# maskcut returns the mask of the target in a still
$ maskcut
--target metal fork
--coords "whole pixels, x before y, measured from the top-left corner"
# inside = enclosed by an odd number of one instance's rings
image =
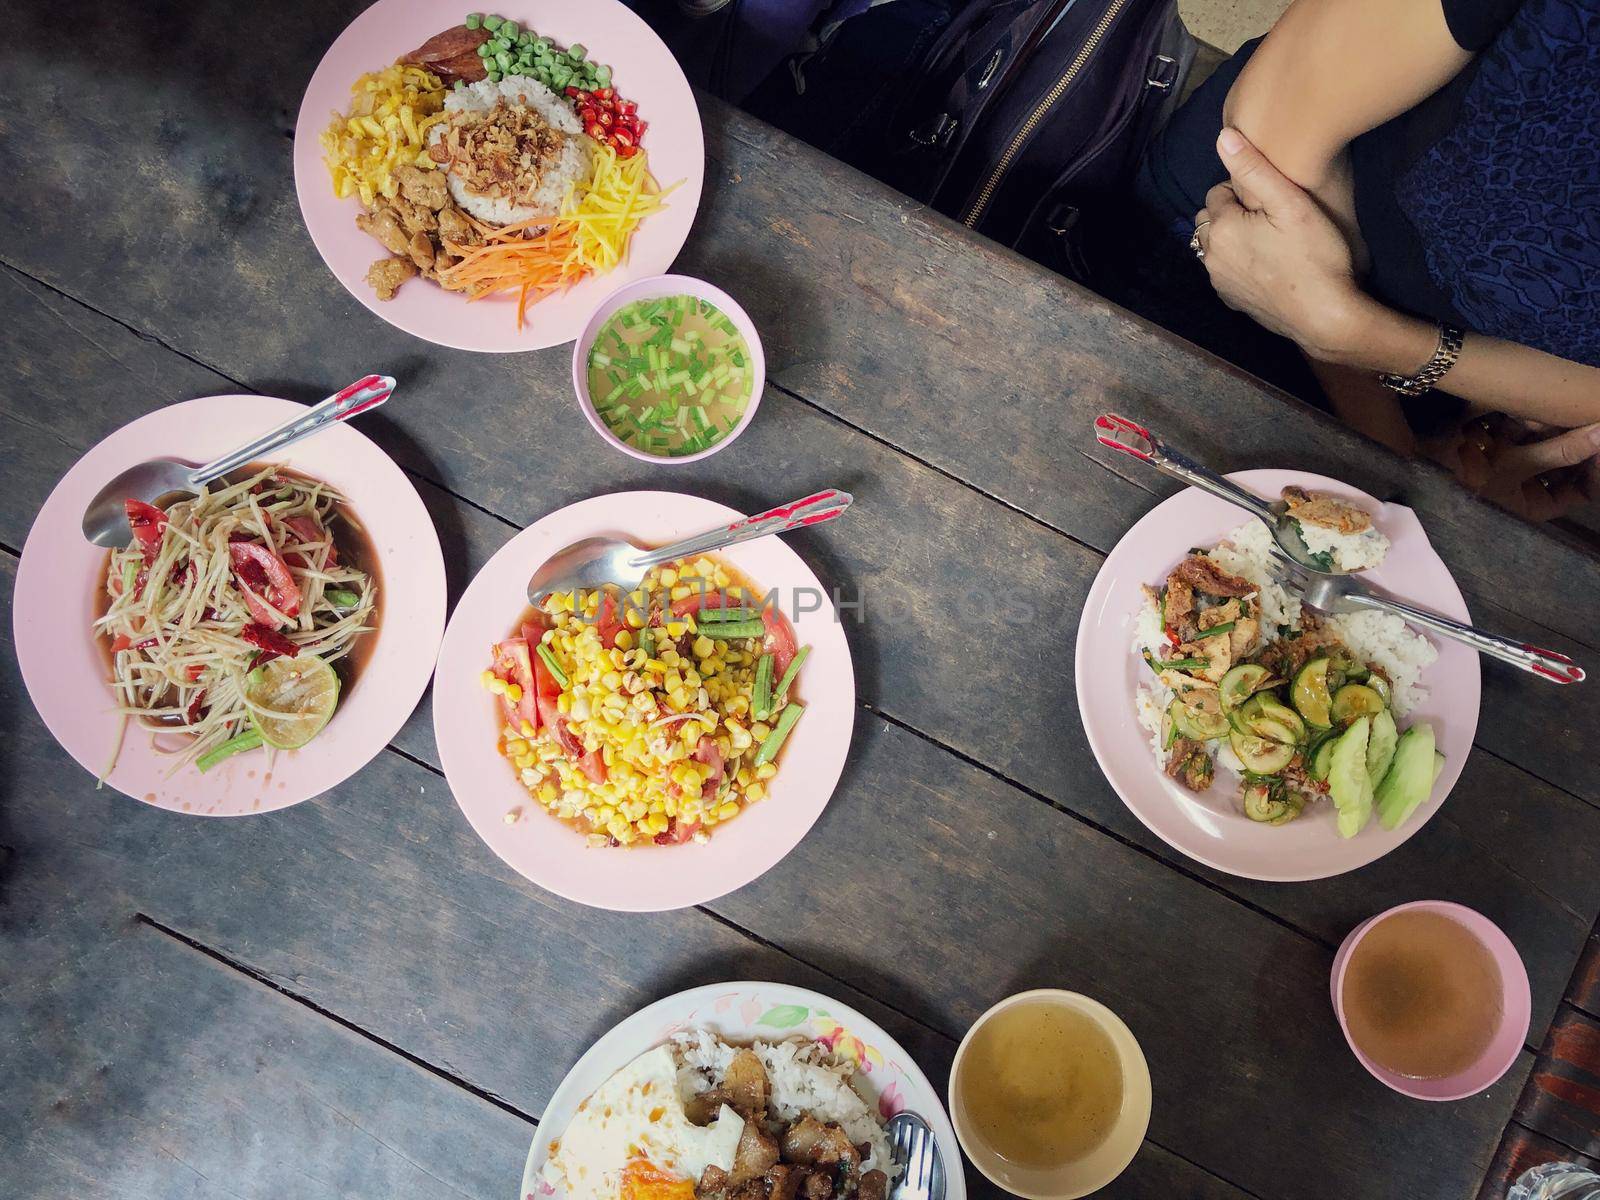
[[[1351,575],[1333,575],[1310,571],[1274,548],[1271,565],[1277,579],[1304,604],[1323,613],[1347,613],[1373,610],[1394,612],[1406,621],[1468,646],[1561,685],[1583,682],[1587,673],[1566,655],[1504,638],[1380,594]]]
[[[932,1131],[923,1118],[912,1112],[903,1112],[890,1119],[888,1130],[893,1161],[900,1170],[899,1177],[890,1192],[890,1200],[943,1200],[946,1189],[945,1168]]]

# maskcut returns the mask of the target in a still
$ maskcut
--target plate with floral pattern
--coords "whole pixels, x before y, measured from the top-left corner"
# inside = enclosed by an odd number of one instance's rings
[[[581,1105],[605,1080],[639,1055],[681,1032],[704,1027],[730,1043],[783,1040],[798,1037],[819,1041],[857,1066],[851,1084],[885,1120],[907,1109],[921,1115],[933,1130],[946,1170],[946,1200],[967,1200],[959,1147],[939,1094],[910,1056],[886,1031],[852,1008],[816,992],[780,983],[732,982],[696,987],[659,1000],[622,1021],[592,1045],[569,1071],[547,1105],[528,1155],[519,1195],[522,1200],[565,1200],[542,1174],[551,1143],[561,1135]]]

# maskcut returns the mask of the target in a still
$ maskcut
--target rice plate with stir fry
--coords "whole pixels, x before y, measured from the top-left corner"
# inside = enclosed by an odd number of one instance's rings
[[[764,798],[778,770],[777,753],[805,709],[794,697],[797,678],[809,649],[798,649],[788,620],[726,566],[703,557],[652,569],[638,590],[624,594],[617,588],[553,594],[525,614],[517,632],[497,644],[481,682],[499,701],[499,747],[538,806],[584,833],[597,847],[706,841],[713,830]]]
[[[191,761],[204,771],[233,754],[266,745],[293,749],[314,737],[333,713],[341,685],[336,672],[376,621],[377,583],[367,569],[342,557],[334,532],[342,524],[359,531],[340,493],[316,481],[270,466],[162,509],[130,498],[126,503],[130,527],[130,545],[110,552],[104,586],[105,612],[94,622],[94,633],[109,640],[114,693],[123,716],[155,731],[183,735],[173,754],[175,770]]]
[[[1275,580],[1271,568],[1275,548],[1264,524],[1251,520],[1211,549],[1192,549],[1159,589],[1146,587],[1146,603],[1136,615],[1133,649],[1150,668],[1134,699],[1138,719],[1149,735],[1157,765],[1192,793],[1211,789],[1218,764],[1239,775],[1241,808],[1251,820],[1277,825],[1294,819],[1311,804],[1331,798],[1340,836],[1355,836],[1376,812],[1385,828],[1396,828],[1427,798],[1442,763],[1429,725],[1419,722],[1402,731],[1398,723],[1427,696],[1419,677],[1438,655],[1434,647],[1393,614],[1373,612],[1325,616],[1306,609]],[[1339,534],[1337,552],[1359,562],[1388,546],[1381,534],[1346,515],[1351,528]]]

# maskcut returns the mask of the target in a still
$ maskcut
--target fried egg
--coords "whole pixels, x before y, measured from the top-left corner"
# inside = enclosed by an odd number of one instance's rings
[[[583,1102],[565,1130],[552,1143],[544,1171],[545,1179],[569,1200],[693,1200],[693,1186],[708,1165],[730,1169],[745,1122],[730,1107],[722,1106],[715,1121],[701,1128],[688,1121],[678,1083],[678,1064],[670,1046],[662,1045],[644,1053],[611,1076]]]

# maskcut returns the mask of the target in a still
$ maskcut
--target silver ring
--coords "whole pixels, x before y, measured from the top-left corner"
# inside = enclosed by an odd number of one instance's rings
[[[1197,224],[1189,240],[1189,247],[1199,261],[1205,261],[1206,253],[1199,239],[1200,231],[1213,222],[1208,217]]]

